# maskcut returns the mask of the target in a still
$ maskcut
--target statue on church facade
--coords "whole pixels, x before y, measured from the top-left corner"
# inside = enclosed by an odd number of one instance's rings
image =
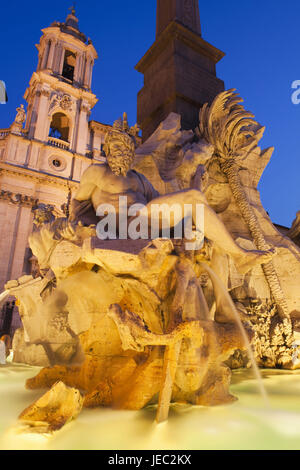
[[[21,134],[22,132],[23,126],[26,121],[26,114],[23,103],[16,109],[17,113],[15,119],[11,126],[11,130],[15,133],[17,134]]]
[[[26,120],[26,114],[23,103],[16,109],[17,113],[14,122],[19,125],[23,126]]]

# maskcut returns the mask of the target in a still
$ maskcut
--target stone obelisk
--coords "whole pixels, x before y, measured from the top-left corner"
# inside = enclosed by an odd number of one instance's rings
[[[155,130],[158,126],[172,111],[182,115],[182,129],[193,129],[197,126],[200,107],[206,102],[211,103],[215,96],[224,90],[224,82],[216,77],[216,64],[224,57],[224,53],[204,40],[201,35],[199,8],[198,0],[157,0],[157,17],[156,40],[137,65],[135,69],[144,74],[144,86],[138,94],[138,121],[143,133],[143,140],[147,139]]]
[[[197,0],[158,0],[157,5],[157,23],[156,38],[163,32],[170,22],[176,20],[181,23],[188,28],[201,36],[201,30],[199,10],[199,5]]]

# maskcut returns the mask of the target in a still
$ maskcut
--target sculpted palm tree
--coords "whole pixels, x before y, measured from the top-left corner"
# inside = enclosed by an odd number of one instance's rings
[[[200,112],[200,121],[199,128],[197,133],[215,148],[215,157],[217,157],[221,167],[227,178],[236,203],[249,229],[255,243],[259,250],[267,250],[271,247],[268,245],[255,213],[249,201],[246,193],[241,181],[239,173],[241,168],[241,162],[256,148],[259,141],[262,137],[265,129],[253,120],[254,116],[250,113],[240,104],[243,100],[233,89],[222,93],[217,96],[211,106],[205,103]],[[273,261],[270,261],[262,267],[273,298],[277,305],[279,314],[282,319],[285,319],[285,323],[289,323],[289,315],[288,306]]]

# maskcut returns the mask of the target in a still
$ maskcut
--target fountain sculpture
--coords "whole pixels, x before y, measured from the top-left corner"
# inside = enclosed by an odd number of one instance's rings
[[[209,406],[231,402],[234,398],[229,394],[230,368],[246,366],[252,348],[258,365],[270,367],[298,368],[300,363],[294,335],[300,311],[300,299],[297,292],[300,278],[300,250],[291,240],[278,232],[261,205],[257,185],[274,149],[261,151],[257,144],[265,131],[242,106],[240,97],[231,90],[218,95],[211,106],[205,105],[200,112],[200,124],[196,132],[181,130],[180,116],[172,113],[143,145],[135,149],[136,128],[129,128],[126,119],[117,121],[106,139],[107,164],[92,165],[84,174],[67,219],[54,218],[50,208],[38,207],[35,212],[35,229],[30,238],[30,246],[39,263],[35,275],[8,282],[5,289],[17,298],[24,329],[17,332],[14,341],[14,355],[18,361],[45,366],[38,375],[26,382],[29,389],[52,387],[52,395],[23,413],[22,420],[41,421],[40,407],[49,405],[57,388],[63,397],[70,396],[78,415],[80,407],[110,406],[122,409],[140,409],[151,403],[158,403],[157,422],[166,421],[171,401]],[[154,204],[183,205],[190,203],[196,238],[198,226],[195,217],[195,206],[202,205],[204,214],[204,245],[189,250],[184,239],[161,237],[134,240],[121,236],[122,226],[117,224],[115,240],[101,240],[96,235],[100,204],[112,204],[117,210],[117,220],[124,216],[116,206],[120,196],[127,197],[128,205],[143,204],[138,216],[146,218]],[[160,213],[156,222],[164,226],[164,213]],[[72,390],[67,387],[76,387],[83,395],[83,400]],[[52,430],[58,428],[56,414]],[[131,222],[135,219],[129,215],[125,222]]]

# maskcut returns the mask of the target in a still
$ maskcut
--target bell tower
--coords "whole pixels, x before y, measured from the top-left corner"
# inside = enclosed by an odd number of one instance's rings
[[[99,161],[102,143],[110,126],[95,122],[89,122],[90,112],[97,102],[96,96],[91,92],[93,67],[98,55],[91,41],[80,31],[75,11],[73,7],[64,22],[55,22],[43,30],[37,49],[38,53],[37,67],[33,73],[24,97],[28,104],[26,113],[23,104],[17,108],[16,118],[9,128],[0,130],[0,292],[7,280],[19,278],[23,274],[30,274],[32,270],[32,256],[28,244],[28,237],[33,229],[33,215],[32,208],[38,204],[42,204],[46,211],[54,212],[56,216],[61,217],[68,214],[70,200],[77,188],[82,174],[95,160]]]
[[[137,65],[135,69],[144,75],[144,86],[138,94],[138,105],[137,109],[138,123],[143,133],[143,140],[147,139],[155,130],[158,126],[172,111],[181,115],[183,129],[193,129],[197,126],[200,107],[206,102],[211,103],[215,96],[224,90],[224,82],[216,77],[216,64],[224,57],[224,53],[207,42],[202,38],[201,31],[199,9],[199,0],[157,0],[157,17],[156,40]]]
[[[42,30],[43,34],[37,47],[38,51],[38,64],[37,69],[33,74],[28,88],[25,93],[24,97],[28,104],[27,120],[25,130],[29,138],[85,155],[88,138],[88,123],[90,112],[97,101],[96,96],[91,92],[92,76],[94,62],[97,58],[97,53],[91,41],[79,30],[78,21],[74,8],[72,8],[64,23],[55,22],[49,27]]]

